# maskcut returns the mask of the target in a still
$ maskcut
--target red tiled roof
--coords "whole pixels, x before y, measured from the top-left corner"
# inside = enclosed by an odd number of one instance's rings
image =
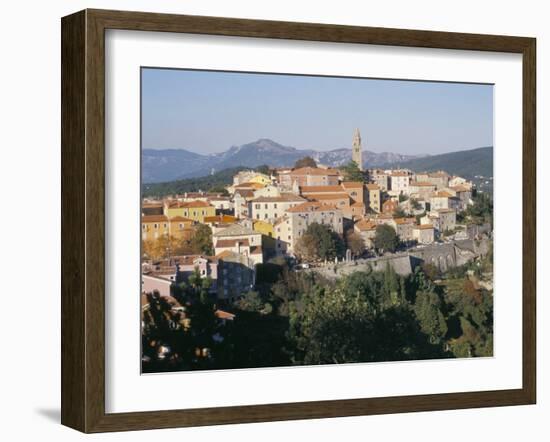
[[[239,219],[235,217],[230,215],[218,215],[214,216],[208,216],[204,217],[204,223],[212,223],[216,222],[221,223],[231,223],[235,222]]]
[[[463,185],[457,185],[449,188],[456,192],[464,192],[472,190],[468,187]]]
[[[169,218],[170,223],[171,222],[183,222],[194,223],[195,221],[191,219],[185,217],[180,216],[176,216]]]
[[[365,185],[361,182],[342,182],[342,186],[345,188],[361,188]]]
[[[396,224],[413,224],[417,221],[416,220],[413,216],[413,218],[395,218],[394,220]]]
[[[330,211],[338,210],[334,205],[330,204],[326,204],[318,202],[312,202],[306,202],[294,207],[287,209],[286,212],[293,213],[315,212]]]
[[[320,200],[329,200],[344,199],[349,200],[349,196],[346,192],[342,192],[340,193],[328,194],[324,194],[314,193],[307,195],[308,200],[309,199]]]
[[[368,220],[364,219],[362,219],[355,224],[355,227],[360,231],[367,231],[376,229],[376,223],[374,223]]]
[[[328,185],[324,186],[320,185],[321,186],[301,186],[299,190],[303,193],[321,193],[325,192],[327,193],[342,192],[343,188],[339,185]]]
[[[248,247],[249,245],[249,240],[247,239],[221,239],[216,242],[215,248],[223,248],[236,247],[238,242],[239,243],[243,246]]]
[[[194,200],[196,201],[179,202],[177,201],[169,202],[168,205],[169,208],[184,208],[205,207],[213,207],[208,202],[199,200]]]
[[[339,172],[334,169],[327,169],[307,167],[295,169],[290,172],[291,175],[315,175],[320,176],[324,175],[331,176],[338,176]]]
[[[422,224],[424,225],[420,225],[414,226],[414,229],[423,230],[433,229],[434,228],[433,225],[429,224]]]

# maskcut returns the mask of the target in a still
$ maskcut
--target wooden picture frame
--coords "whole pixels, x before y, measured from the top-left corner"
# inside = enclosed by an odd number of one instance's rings
[[[536,41],[532,38],[302,23],[99,10],[86,10],[62,18],[62,407],[61,416],[62,424],[84,432],[99,432],[300,419],[530,404],[536,401],[536,162],[536,73],[535,69]],[[523,59],[523,305],[523,385],[520,389],[276,404],[109,414],[105,412],[105,268],[105,33],[107,29],[151,31],[314,41],[500,52],[521,54]]]

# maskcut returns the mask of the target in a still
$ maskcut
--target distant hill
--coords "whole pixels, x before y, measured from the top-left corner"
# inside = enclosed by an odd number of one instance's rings
[[[351,148],[345,148],[336,149],[329,151],[318,151],[310,149],[300,149],[282,145],[272,140],[263,138],[240,146],[233,146],[223,152],[214,154],[202,154],[194,153],[184,149],[143,149],[142,154],[142,183],[164,182],[172,180],[205,176],[217,171],[235,167],[247,167],[251,168],[266,164],[272,167],[286,167],[293,166],[296,161],[306,156],[311,156],[319,163],[329,166],[337,167],[348,163],[351,159]],[[395,153],[377,153],[369,151],[363,151],[364,167],[377,167],[383,164],[392,164],[412,159],[419,156],[406,155]]]
[[[470,150],[460,151],[414,159],[397,163],[386,163],[383,167],[389,168],[398,166],[403,168],[407,168],[417,172],[443,170],[451,174],[461,176],[465,178],[472,179],[476,176],[493,177],[493,147],[483,147]]]
[[[142,197],[161,197],[174,194],[183,194],[187,192],[209,191],[216,188],[225,187],[233,183],[233,176],[242,170],[249,169],[244,167],[238,167],[234,168],[226,169],[208,176],[157,183],[142,184]]]

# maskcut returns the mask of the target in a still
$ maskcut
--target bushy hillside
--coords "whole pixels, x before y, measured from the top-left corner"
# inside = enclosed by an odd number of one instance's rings
[[[472,180],[476,176],[493,177],[493,147],[483,147],[471,150],[460,151],[414,159],[399,163],[399,167],[411,169],[416,172],[444,170],[451,174],[458,175]],[[396,167],[396,164],[387,164],[386,168]]]
[[[160,183],[142,184],[142,197],[160,197],[175,194],[182,194],[188,192],[209,191],[213,190],[218,191],[222,188],[227,186],[233,183],[233,176],[242,170],[246,170],[251,169],[244,167],[236,167],[223,170],[213,174],[196,178],[190,178]]]

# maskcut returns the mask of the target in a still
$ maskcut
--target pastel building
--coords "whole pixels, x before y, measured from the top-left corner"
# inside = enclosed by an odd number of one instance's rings
[[[305,202],[305,199],[297,195],[288,193],[273,197],[263,197],[255,198],[249,201],[249,212],[253,220],[272,221],[282,216],[288,209]]]

